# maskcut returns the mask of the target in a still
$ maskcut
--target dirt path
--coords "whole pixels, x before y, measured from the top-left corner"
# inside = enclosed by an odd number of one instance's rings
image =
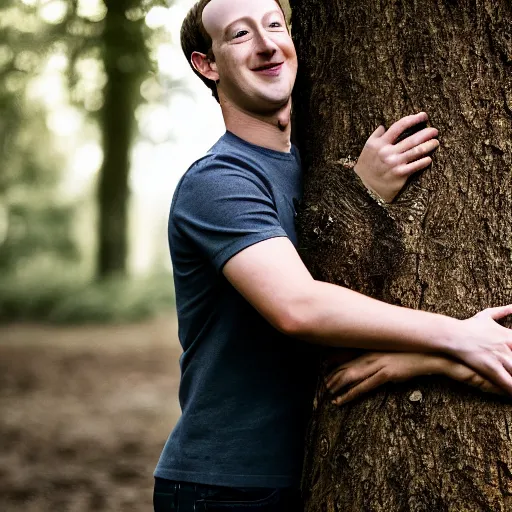
[[[62,328],[33,325],[15,325],[0,328],[0,511],[5,512],[151,511],[152,473],[166,437],[179,416],[177,389],[179,374],[178,360],[181,350],[177,341],[175,317],[171,317],[131,326]]]

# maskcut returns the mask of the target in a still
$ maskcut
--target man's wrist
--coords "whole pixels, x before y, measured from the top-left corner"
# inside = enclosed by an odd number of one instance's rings
[[[428,375],[446,375],[450,367],[454,362],[443,355],[433,355],[429,356],[431,360],[428,362],[429,370]]]
[[[388,205],[388,201],[387,201],[382,197],[372,188],[358,171],[357,164],[357,160],[350,165],[352,168],[357,178],[364,188],[368,196],[372,199],[378,204],[383,207],[385,207]],[[343,164],[341,164],[346,166],[351,164]]]
[[[437,315],[437,328],[433,334],[434,350],[448,356],[458,358],[460,352],[461,346],[460,347],[461,331],[463,326],[462,321],[454,318],[443,315]]]

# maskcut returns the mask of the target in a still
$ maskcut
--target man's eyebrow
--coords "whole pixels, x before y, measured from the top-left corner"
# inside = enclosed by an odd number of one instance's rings
[[[232,26],[238,23],[245,21],[249,21],[252,19],[246,16],[243,16],[233,21],[224,29],[223,33],[224,37],[228,36],[229,32],[232,28]],[[263,19],[268,16],[275,13],[279,13],[282,17],[283,15],[280,9],[275,9],[265,13],[262,19]]]

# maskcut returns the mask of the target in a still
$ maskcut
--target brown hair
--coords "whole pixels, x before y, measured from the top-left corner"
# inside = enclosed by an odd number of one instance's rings
[[[206,78],[194,68],[191,62],[191,56],[194,51],[197,51],[207,55],[211,62],[215,60],[212,49],[212,39],[205,29],[202,20],[202,14],[205,7],[211,0],[199,0],[188,12],[182,24],[180,36],[182,49],[194,73],[210,88],[215,99],[219,102],[216,85],[212,80]]]
[[[202,16],[204,8],[211,0],[199,0],[188,12],[182,24],[180,35],[182,49],[193,71],[206,85],[211,91],[218,103],[219,99],[215,82],[206,78],[194,68],[191,62],[192,52],[197,51],[206,55],[209,60],[213,62],[215,59],[212,49],[212,39],[204,27],[202,20]],[[280,0],[276,0],[276,2],[284,13]]]

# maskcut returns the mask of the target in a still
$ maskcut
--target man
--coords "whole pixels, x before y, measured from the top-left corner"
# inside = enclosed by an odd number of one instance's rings
[[[176,189],[170,213],[169,238],[174,270],[180,341],[184,350],[181,360],[180,402],[183,413],[167,442],[155,471],[155,511],[301,511],[298,487],[302,462],[304,431],[311,405],[318,346],[344,347],[379,351],[337,368],[327,381],[332,391],[346,390],[339,400],[346,401],[389,380],[406,379],[418,374],[443,373],[493,391],[498,388],[512,395],[512,332],[493,321],[512,313],[511,305],[484,311],[470,319],[460,320],[382,303],[347,289],[313,280],[295,250],[294,200],[301,197],[301,173],[298,153],[290,143],[291,94],[297,69],[296,53],[280,7],[275,0],[201,0],[188,14],[182,28],[182,46],[197,75],[212,89],[221,106],[227,131],[214,147],[188,170]],[[429,127],[395,144],[402,131],[428,119],[423,112],[400,120],[387,130],[380,126],[368,139],[354,170],[373,193],[390,202],[403,186],[408,176],[432,163],[428,154],[437,148],[436,130]],[[456,363],[438,353],[460,360]]]

